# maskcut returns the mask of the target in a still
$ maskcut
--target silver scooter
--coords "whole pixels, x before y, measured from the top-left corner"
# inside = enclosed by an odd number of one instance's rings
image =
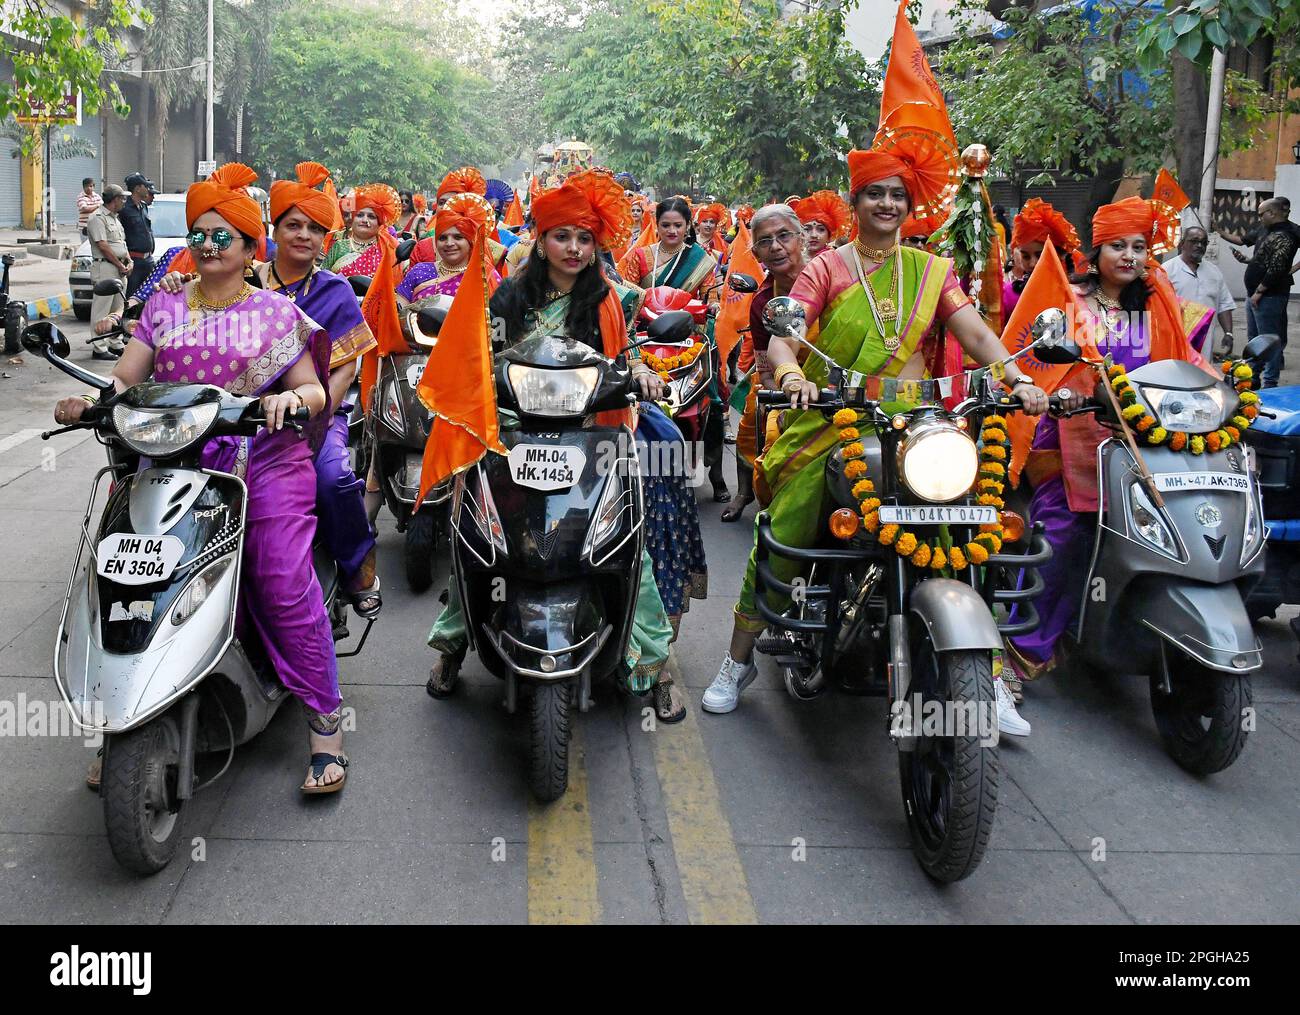
[[[225,435],[252,437],[265,423],[258,399],[236,396],[209,384],[143,382],[117,394],[111,381],[67,361],[69,340],[47,320],[29,326],[22,337],[26,349],[100,392],[100,403],[88,408],[79,422],[42,436],[92,428],[108,449],[110,464],[95,475],[58,628],[53,664],[56,685],[77,726],[105,736],[100,789],[109,844],[120,865],[144,875],[164,869],[178,849],[184,805],[228,769],[235,748],[263,730],[288,695],[258,642],[236,639],[235,622],[241,574],[247,488],[240,476],[200,467],[200,454],[208,440]],[[336,565],[319,546],[313,560],[336,639],[347,637],[345,600],[339,598]],[[225,751],[225,765],[200,784],[196,776],[198,754]],[[111,481],[107,499],[93,529],[96,504],[104,479]],[[370,620],[354,650],[337,654],[340,658],[360,653],[374,620]],[[306,420],[305,408],[294,417],[295,425]]]
[[[1155,721],[1166,750],[1180,766],[1198,775],[1225,770],[1241,753],[1251,726],[1251,674],[1262,667],[1262,649],[1244,605],[1244,595],[1263,572],[1266,533],[1253,447],[1239,443],[1198,455],[1137,443],[1099,380],[1097,397],[1076,412],[1093,412],[1116,432],[1096,450],[1100,500],[1097,531],[1077,625],[1066,634],[1070,660],[1103,672],[1147,674]],[[1127,374],[1138,400],[1168,432],[1201,433],[1218,429],[1239,412],[1236,389],[1185,361],[1151,362]],[[1035,328],[1048,336],[1036,353],[1046,363],[1071,363],[1080,359],[1079,347],[1067,339],[1065,314],[1048,309]],[[1246,346],[1243,356],[1257,374],[1279,343],[1276,335],[1260,335]]]

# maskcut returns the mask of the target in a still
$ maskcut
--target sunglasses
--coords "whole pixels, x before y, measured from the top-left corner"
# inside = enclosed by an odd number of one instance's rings
[[[189,232],[186,238],[187,246],[193,249],[202,248],[209,240],[214,248],[221,251],[227,250],[233,242],[235,234],[224,228],[217,228],[211,232],[210,236],[202,229],[194,229]]]

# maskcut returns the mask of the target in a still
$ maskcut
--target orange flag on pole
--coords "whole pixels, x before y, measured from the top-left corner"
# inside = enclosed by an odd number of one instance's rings
[[[1082,347],[1081,335],[1075,333],[1074,322],[1078,319],[1077,306],[1078,300],[1053,245],[1048,242],[1002,333],[1002,342],[1009,353],[1019,352],[1035,340],[1030,330],[1039,313],[1052,307],[1063,310],[1070,325],[1072,339]],[[1008,430],[1012,445],[1012,455],[1009,471],[1013,485],[1017,485],[1031,445],[1038,418],[1020,412],[1007,414]],[[1018,367],[1033,378],[1034,383],[1050,395],[1075,368],[1077,364],[1047,364],[1029,353],[1016,361]]]
[[[1162,167],[1157,174],[1151,199],[1161,201],[1173,208],[1174,212],[1180,212],[1190,204],[1190,199],[1180,187],[1168,170]]]
[[[900,0],[897,12],[894,33],[882,90],[880,121],[881,126],[897,108],[906,103],[918,103],[935,107],[943,113],[943,120],[948,121],[948,116],[942,90],[934,78],[922,47],[906,15],[907,0]],[[949,124],[947,133],[953,133]]]
[[[513,229],[517,228],[523,225],[525,220],[523,215],[521,203],[517,192],[515,192],[510,203],[505,211],[503,224],[507,227]]]
[[[722,291],[722,306],[715,323],[714,333],[721,363],[725,364],[733,348],[742,339],[742,330],[748,326],[753,293],[741,293],[731,289],[729,285],[724,285]],[[747,226],[742,221],[732,245],[733,255],[727,271],[727,280],[735,273],[749,274],[761,283],[764,275],[764,269],[752,252],[752,238]]]
[[[383,249],[381,263],[374,276],[360,307],[363,317],[378,341],[377,347],[364,355],[362,359],[360,384],[363,408],[368,409],[371,393],[378,376],[379,357],[407,352],[408,345],[402,331],[396,304],[395,290],[400,281],[395,258],[396,238],[382,225],[376,240]]]
[[[500,442],[490,342],[489,301],[495,287],[486,250],[485,230],[478,230],[466,272],[440,330],[437,344],[432,348],[416,391],[421,401],[435,416],[424,450],[418,506],[433,486],[473,465],[489,450],[502,454],[508,453]]]

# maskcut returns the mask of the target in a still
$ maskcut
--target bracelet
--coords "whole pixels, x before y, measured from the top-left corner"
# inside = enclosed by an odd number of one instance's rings
[[[776,367],[773,372],[774,381],[779,388],[784,388],[784,379],[791,374],[797,374],[801,381],[806,379],[803,371],[798,363],[787,363]]]
[[[87,405],[91,406],[95,406],[98,401],[96,397],[88,394],[83,394],[81,397],[86,401]]]

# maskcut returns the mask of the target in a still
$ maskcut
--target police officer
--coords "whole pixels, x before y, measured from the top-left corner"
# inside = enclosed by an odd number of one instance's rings
[[[133,263],[127,286],[128,298],[145,282],[155,267],[153,255],[155,242],[147,208],[153,201],[155,191],[152,183],[141,173],[136,172],[127,176],[124,182],[130,196],[120,214],[120,219],[125,232],[128,250]]]
[[[133,261],[129,254],[124,227],[119,217],[127,200],[126,192],[118,186],[109,184],[103,190],[103,204],[90,215],[87,221],[87,235],[91,246],[92,260],[91,274],[92,284],[105,280],[125,280],[133,270]],[[98,324],[113,314],[120,314],[124,305],[121,293],[110,296],[93,295],[92,299],[91,318],[99,332]],[[110,339],[98,338],[92,344],[94,359],[116,359],[124,349],[122,336],[116,335]]]

